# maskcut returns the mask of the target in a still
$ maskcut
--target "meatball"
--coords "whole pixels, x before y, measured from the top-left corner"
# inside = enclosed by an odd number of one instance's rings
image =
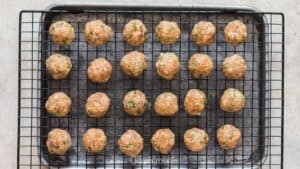
[[[217,129],[217,138],[218,144],[222,147],[220,148],[227,149],[232,149],[236,148],[240,141],[241,137],[241,133],[239,129],[234,126],[230,124],[226,124]]]
[[[100,152],[101,151],[106,147],[107,143],[107,138],[103,130],[102,129],[94,128],[89,128],[84,134],[82,139],[84,148],[87,152],[96,153]]]
[[[237,54],[232,55],[234,56],[227,57],[224,59],[222,67],[223,72],[225,77],[229,78],[230,79],[238,79],[244,76],[247,70],[246,62],[245,62],[244,58]]]
[[[94,59],[94,60],[90,62],[88,67],[87,72],[88,79],[95,83],[105,83],[109,81],[111,77],[112,73],[112,65],[104,58],[97,58],[99,59]]]
[[[141,20],[135,19],[134,19],[130,21],[125,25],[123,32],[124,40],[128,43],[133,46],[138,46],[142,44],[146,40],[147,36],[147,30],[144,24]]]
[[[56,92],[49,96],[45,104],[45,107],[48,113],[54,116],[59,117],[64,117],[68,115],[71,110],[71,98],[64,93],[62,92]]]
[[[105,116],[108,111],[110,107],[110,102],[111,104],[110,98],[104,93],[100,92],[96,92],[88,97],[86,104],[86,111],[88,116],[90,117],[94,117],[96,118]]]
[[[86,40],[87,40],[88,44],[95,46],[99,46],[104,44],[106,43],[112,38],[113,34],[112,29],[101,20],[93,20],[95,21],[90,21],[85,24],[85,28],[84,32]]]
[[[187,93],[184,100],[184,104],[185,110],[189,115],[196,116],[200,116],[204,110],[206,106],[207,102],[207,100],[206,96],[204,92],[198,89],[190,89]]]
[[[46,63],[46,68],[52,79],[59,80],[64,79],[68,76],[70,71],[71,71],[72,66],[71,59],[68,57],[61,54],[56,53],[47,58]]]
[[[49,28],[49,33],[51,36],[52,40],[55,44],[63,46],[63,45],[67,45],[71,44],[75,37],[74,29],[72,26],[72,25],[65,21],[59,21],[52,23]]]
[[[48,137],[46,143],[48,151],[51,154],[60,155],[64,155],[70,148],[72,143],[70,134],[65,130],[61,130],[63,129],[55,128],[57,129],[53,129],[48,133]]]
[[[139,133],[134,130],[129,129],[119,138],[118,143],[120,151],[126,155],[130,157],[135,157],[143,150],[143,146],[144,142],[142,137]]]
[[[158,75],[167,80],[172,80],[178,73],[180,69],[180,64],[179,59],[174,53],[168,52],[166,53],[160,53],[160,54],[157,61],[155,65],[156,66],[156,70],[158,74]]]
[[[226,112],[237,112],[241,110],[244,107],[245,103],[245,98],[243,94],[238,89],[230,88],[228,89],[226,89],[221,97],[220,104],[221,109]]]
[[[175,115],[179,108],[178,103],[178,99],[176,95],[170,92],[163,92],[165,93],[161,93],[156,99],[154,105],[154,110],[158,115],[163,116],[171,116]]]
[[[124,56],[122,58],[120,62],[120,66],[122,71],[127,75],[131,77],[136,77],[142,74],[145,69],[146,71],[147,66],[146,57],[144,53],[136,51],[131,51],[133,52],[130,52]]]
[[[210,45],[214,40],[216,35],[216,29],[214,25],[210,22],[206,21],[201,21],[194,25],[192,32],[192,38],[195,43],[196,44],[200,46],[206,45]]]
[[[133,91],[129,91],[125,96],[123,102],[123,107],[125,111],[126,112],[131,115],[135,116],[139,116],[143,114],[146,111],[147,107],[147,99],[145,95],[142,91],[138,90],[131,90]]]
[[[151,139],[152,146],[154,149],[162,154],[169,154],[175,144],[175,135],[170,129],[166,128],[164,129],[160,129],[155,132]]]
[[[179,27],[176,22],[168,21],[160,21],[158,25],[155,28],[155,30],[156,36],[162,44],[172,44],[176,42],[180,37],[181,32]]]
[[[207,55],[199,53],[195,53],[197,54],[192,55],[188,62],[188,68],[190,72],[191,72],[193,77],[197,79],[203,77],[208,77],[212,72],[214,68],[213,62],[211,58]]]
[[[229,22],[226,26],[224,30],[224,37],[227,42],[235,46],[240,44],[244,42],[247,38],[247,26],[242,22],[238,20],[234,20],[234,21]]]
[[[187,149],[193,152],[199,152],[204,150],[208,145],[209,141],[209,137],[205,130],[204,130],[197,128],[192,128],[188,130],[184,133],[184,143]]]

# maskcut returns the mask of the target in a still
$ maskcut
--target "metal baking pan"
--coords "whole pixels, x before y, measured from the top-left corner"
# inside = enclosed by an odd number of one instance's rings
[[[267,140],[265,126],[267,122],[264,106],[266,75],[265,77],[266,26],[264,15],[258,13],[255,9],[244,7],[156,6],[105,5],[91,4],[84,5],[80,4],[56,4],[48,8],[49,12],[43,13],[41,20],[41,64],[42,68],[41,77],[41,108],[39,126],[41,160],[45,166],[63,167],[136,168],[259,168],[266,154]],[[103,46],[95,48],[87,45],[83,35],[84,22],[94,19],[102,19],[114,30],[114,37],[110,42]],[[133,50],[139,50],[146,54],[148,62],[148,69],[142,76],[136,79],[129,78],[122,74],[119,67],[120,58],[126,53]],[[172,51],[180,57],[182,67],[179,75],[175,80],[169,81],[163,80],[157,76],[154,64],[159,53],[165,51]],[[66,80],[56,81],[51,79],[45,70],[45,59],[54,52],[59,52],[72,57],[73,67],[70,75]],[[67,129],[72,136],[73,144],[70,151],[65,156],[55,156],[48,154],[45,143],[49,130],[57,127]],[[136,129],[143,136],[145,143],[143,152],[137,158],[128,158],[119,152],[116,139],[128,128]],[[93,119],[86,117],[84,107],[86,99],[90,94],[97,91],[104,91],[112,98],[112,108],[105,118]],[[57,118],[49,116],[44,109],[44,103],[48,96],[55,91],[63,91],[72,97],[72,112],[67,118]],[[104,55],[112,64],[114,72],[112,78],[107,84],[97,85],[90,82],[86,76],[87,65],[90,60]],[[144,91],[150,103],[147,110],[142,117],[131,117],[124,112],[121,105],[123,94],[132,89],[140,89]],[[76,34],[74,42],[69,47],[60,47],[53,45],[49,39],[48,30],[50,24],[55,20],[66,20],[74,26]],[[215,65],[215,71],[210,77],[198,80],[193,79],[187,69],[187,59],[196,52],[202,52],[211,56]],[[124,24],[134,17],[143,20],[149,32],[147,41],[141,47],[133,47],[123,42],[122,31]],[[164,91],[172,91],[179,97],[180,111],[172,118],[157,117],[152,110],[152,103],[157,95]],[[186,91],[191,88],[200,88],[206,92],[208,99],[207,109],[202,117],[188,117],[184,111],[183,102]],[[225,123],[230,123],[239,127],[242,132],[242,142],[235,150],[225,151],[218,147],[215,136],[216,128]],[[217,39],[210,47],[196,47],[190,38],[190,33],[193,25],[200,20],[208,20],[214,23],[217,28]],[[249,69],[244,79],[234,81],[225,79],[220,68],[224,57],[237,53],[245,57]],[[88,127],[98,127],[103,129],[108,137],[108,145],[105,151],[95,155],[85,152],[82,146],[81,137]],[[233,114],[225,113],[219,109],[219,99],[224,89],[234,87],[240,89],[246,95],[246,105],[242,112]],[[210,142],[206,151],[199,153],[191,153],[186,150],[183,143],[183,132],[192,127],[199,127],[205,129],[209,134]],[[176,21],[180,26],[182,32],[180,41],[173,45],[161,45],[155,37],[153,29],[158,22],[163,19]],[[176,144],[170,155],[160,155],[151,148],[150,139],[155,129],[170,127],[176,135]],[[239,19],[247,24],[249,36],[245,43],[236,47],[231,46],[224,41],[223,34],[224,25],[234,19]]]

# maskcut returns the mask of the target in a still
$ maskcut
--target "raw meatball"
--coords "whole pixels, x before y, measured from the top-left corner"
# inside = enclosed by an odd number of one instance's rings
[[[160,129],[155,132],[151,139],[152,146],[154,149],[162,154],[169,154],[175,144],[175,135],[170,129],[166,128],[164,129]]]
[[[46,62],[46,66],[47,70],[50,75],[52,79],[59,80],[64,79],[68,76],[70,71],[71,71],[72,66],[71,59],[68,57],[61,54],[58,54],[56,53],[47,58]]]
[[[222,147],[220,148],[227,149],[232,149],[236,148],[240,141],[241,137],[241,133],[239,129],[234,126],[229,124],[226,124],[217,129],[217,138],[218,144]]]
[[[104,58],[97,58],[99,59],[95,59],[91,62],[90,63],[87,70],[88,79],[95,83],[105,83],[109,81],[111,77],[112,73],[112,65]]]
[[[162,44],[172,44],[176,42],[180,37],[181,32],[179,27],[176,22],[168,21],[160,21],[158,25],[155,28],[155,30],[156,36]]]
[[[120,62],[120,66],[122,71],[127,75],[132,77],[136,77],[142,74],[145,69],[146,71],[147,66],[146,57],[144,53],[136,51],[131,51],[133,52],[130,52],[124,56],[122,58]]]
[[[241,110],[244,107],[245,103],[245,98],[243,94],[238,89],[230,88],[228,89],[226,89],[221,97],[220,104],[221,109],[226,112],[237,112]]]
[[[45,104],[45,107],[48,113],[54,116],[59,117],[64,117],[68,115],[71,110],[71,98],[64,93],[62,92],[56,92],[49,96]]]
[[[184,143],[187,149],[193,152],[199,152],[204,150],[208,145],[209,141],[209,137],[205,130],[204,130],[197,128],[192,128],[188,130],[184,133]]]
[[[85,36],[86,39],[89,44],[94,46],[98,46],[102,45],[106,43],[112,38],[113,34],[112,29],[101,20],[93,20],[95,21],[90,21],[85,24],[85,28],[84,32]]]
[[[158,115],[163,116],[171,116],[175,115],[179,108],[178,103],[178,99],[176,95],[170,92],[163,92],[165,93],[161,93],[156,99],[154,105],[154,110]]]
[[[47,147],[50,154],[60,155],[64,155],[70,148],[72,143],[70,134],[65,130],[64,130],[57,128],[56,129],[52,129],[48,134],[48,138],[46,142]]]
[[[86,111],[88,116],[90,117],[94,117],[96,118],[105,116],[108,111],[110,107],[110,102],[111,102],[109,97],[104,93],[100,92],[96,92],[88,97],[86,104]]]
[[[105,134],[102,129],[94,128],[90,128],[84,133],[83,138],[83,145],[85,150],[92,153],[97,153],[101,151],[106,147],[107,143],[107,138]]]
[[[142,91],[138,90],[131,90],[133,91],[129,91],[125,96],[123,102],[123,107],[125,111],[126,112],[131,115],[135,116],[139,116],[141,115],[146,111],[147,107],[147,99],[145,95]]]
[[[229,22],[226,26],[224,30],[224,36],[226,41],[231,44],[235,46],[240,44],[244,42],[247,38],[247,26],[242,22],[238,20],[234,20],[234,21]]]
[[[211,58],[207,55],[199,53],[195,53],[197,54],[192,55],[188,62],[188,67],[189,71],[191,71],[193,77],[198,79],[199,78],[204,77],[208,77],[212,72],[214,68],[213,62]]]
[[[67,45],[71,44],[73,40],[75,37],[74,29],[72,26],[72,25],[65,21],[58,21],[56,22],[51,24],[49,28],[49,33],[51,36],[53,42],[58,45]]]
[[[134,19],[130,21],[125,25],[123,32],[124,39],[125,41],[133,46],[138,46],[142,44],[146,40],[147,36],[147,30],[144,24],[141,20],[135,19]]]
[[[223,65],[222,65],[224,76],[230,79],[238,79],[244,76],[246,72],[247,68],[246,63],[244,59],[244,58],[237,54],[234,55],[229,57],[224,58]]]
[[[214,40],[216,35],[216,29],[214,25],[210,22],[206,21],[201,21],[194,25],[192,32],[192,38],[195,43],[196,44],[200,46],[206,45],[210,45]]]
[[[135,157],[143,150],[143,146],[144,142],[142,137],[139,133],[134,130],[129,129],[119,138],[118,143],[120,151],[126,155],[130,157]]]
[[[205,93],[199,89],[190,89],[187,93],[185,97],[184,104],[185,110],[189,115],[196,116],[200,116],[204,110],[206,106],[207,102],[207,99]]]
[[[158,74],[158,75],[167,80],[172,80],[178,73],[180,69],[180,65],[179,58],[173,53],[168,52],[166,53],[160,53],[160,54],[157,61],[155,65],[156,66],[156,70]]]

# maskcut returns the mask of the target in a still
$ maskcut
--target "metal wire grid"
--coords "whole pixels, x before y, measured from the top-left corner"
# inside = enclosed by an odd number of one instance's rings
[[[19,53],[19,109],[18,168],[47,168],[67,166],[117,168],[220,168],[224,167],[237,168],[282,168],[283,134],[283,87],[284,19],[282,14],[276,13],[231,13],[212,11],[205,13],[198,11],[108,11],[86,12],[77,14],[61,12],[39,11],[22,11],[20,14]],[[87,45],[83,37],[83,26],[85,21],[100,18],[110,25],[114,31],[114,38],[106,45],[96,48]],[[119,63],[121,56],[134,49],[138,49],[147,55],[148,63],[148,68],[144,75],[136,79],[128,78],[120,72]],[[65,128],[71,133],[73,142],[71,150],[66,156],[52,156],[48,154],[45,145],[45,141],[48,131],[55,127]],[[154,64],[160,51],[173,51],[180,57],[182,68],[180,73],[176,79],[172,81],[161,80],[156,74]],[[44,62],[47,56],[55,52],[64,53],[72,58],[73,67],[71,74],[66,80],[56,81],[50,79],[46,72]],[[76,37],[73,43],[67,47],[58,47],[52,44],[47,35],[47,27],[53,20],[66,19],[75,27]],[[215,63],[215,73],[209,78],[194,81],[187,70],[186,63],[189,56],[197,52],[204,52],[211,56]],[[134,159],[127,158],[120,153],[116,144],[120,135],[128,128],[133,128],[142,134],[145,142],[144,149],[141,155]],[[84,113],[84,107],[86,99],[90,94],[97,91],[105,91],[112,98],[112,108],[106,117],[102,119],[95,119],[87,118]],[[98,56],[104,56],[112,63],[114,72],[110,82],[103,85],[95,85],[87,80],[85,72],[89,61]],[[121,104],[123,95],[134,87],[144,91],[150,103],[147,111],[141,118],[134,118],[123,112]],[[138,18],[144,21],[148,29],[149,33],[147,42],[140,47],[134,48],[123,42],[121,34],[124,23],[133,18]],[[199,118],[190,117],[185,114],[182,104],[186,91],[191,88],[201,88],[206,92],[209,102],[204,116]],[[237,149],[233,151],[224,151],[217,147],[215,139],[215,129],[225,123],[231,123],[236,125],[241,129],[243,140]],[[244,92],[247,100],[246,106],[241,114],[226,114],[219,109],[218,100],[223,90],[228,87],[236,87]],[[44,109],[45,99],[55,91],[64,91],[72,97],[72,112],[67,118],[57,118],[49,116]],[[162,118],[155,116],[151,104],[157,95],[163,91],[173,91],[179,98],[180,110],[174,118]],[[237,52],[244,55],[249,69],[246,77],[241,80],[232,81],[224,78],[220,69],[224,57]],[[101,127],[106,133],[109,140],[108,146],[104,152],[96,155],[87,153],[83,150],[81,143],[81,136],[88,127]],[[196,47],[192,42],[189,35],[193,25],[200,20],[211,20],[216,26],[218,31],[216,42],[208,47]],[[156,24],[163,19],[176,20],[183,31],[180,41],[174,45],[162,46],[157,40],[152,32]],[[209,133],[210,143],[206,151],[199,153],[191,153],[185,150],[182,138],[184,131],[193,126],[203,128]],[[232,47],[225,42],[222,33],[225,24],[235,18],[241,19],[247,24],[249,31],[249,38],[245,43],[237,47]],[[170,155],[161,155],[151,149],[150,140],[151,136],[157,128],[170,127],[176,135],[176,146]],[[264,17],[266,21],[253,19],[255,16]],[[45,15],[50,17],[45,19]]]

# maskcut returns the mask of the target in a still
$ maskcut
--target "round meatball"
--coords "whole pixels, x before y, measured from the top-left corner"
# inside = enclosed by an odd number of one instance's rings
[[[71,110],[71,98],[64,93],[62,92],[56,92],[49,96],[45,104],[45,107],[48,113],[54,116],[59,117],[64,117],[68,115]]]
[[[47,58],[46,63],[46,68],[52,79],[59,80],[64,79],[68,76],[70,71],[71,71],[72,66],[71,59],[68,57],[61,54],[56,53]]]
[[[147,37],[147,31],[146,27],[142,21],[137,19],[134,19],[130,21],[125,25],[123,32],[124,40],[128,43],[133,46],[138,46],[142,44],[143,44]]]
[[[245,98],[242,92],[241,92],[237,89],[231,88],[227,88],[229,89],[226,89],[221,97],[220,104],[221,109],[226,112],[236,112],[241,111],[245,104]]]
[[[61,130],[63,129],[55,128],[57,129],[53,129],[48,133],[48,137],[46,143],[48,151],[51,154],[60,155],[64,155],[70,148],[72,143],[70,134],[65,130]]]
[[[87,40],[88,44],[95,46],[99,46],[104,44],[106,43],[112,38],[113,34],[112,29],[101,20],[93,20],[95,21],[90,21],[85,24],[85,28],[84,32],[86,40]]]
[[[144,142],[142,137],[139,133],[134,130],[129,129],[119,138],[118,143],[120,151],[126,155],[130,157],[135,157],[140,154],[140,153],[143,149],[143,146]]]
[[[247,70],[246,62],[245,62],[244,58],[237,54],[232,55],[234,56],[227,57],[224,59],[222,67],[223,72],[225,77],[229,78],[230,79],[239,79],[244,76]]]
[[[142,74],[145,69],[146,71],[147,66],[146,57],[144,53],[136,51],[133,51],[128,53],[124,56],[123,56],[120,62],[120,66],[122,71],[127,75],[131,77],[136,77]]]
[[[211,58],[207,55],[199,53],[195,53],[197,54],[192,55],[188,62],[188,68],[190,72],[191,72],[193,77],[197,79],[203,77],[208,77],[212,72],[214,68],[213,62]]]
[[[184,100],[184,105],[186,113],[193,116],[200,116],[204,110],[205,108],[207,103],[207,99],[205,93],[199,89],[190,89],[187,93]]]
[[[181,32],[179,27],[176,22],[168,21],[160,21],[158,25],[155,28],[155,30],[156,36],[162,44],[172,44],[176,42],[180,37]]]
[[[170,153],[172,149],[175,144],[175,135],[170,129],[166,128],[164,129],[160,129],[155,132],[151,139],[152,146],[154,149],[162,154],[168,154]]]
[[[222,147],[220,148],[227,149],[232,149],[236,148],[240,141],[241,137],[241,133],[239,129],[234,126],[230,124],[226,124],[217,129],[217,138],[218,144]]]
[[[199,152],[204,150],[208,145],[209,141],[209,137],[205,130],[204,130],[197,128],[192,128],[188,130],[184,133],[184,143],[187,149],[193,152]]]
[[[160,53],[160,54],[157,61],[155,65],[156,66],[156,70],[158,74],[158,75],[167,80],[172,80],[178,73],[180,69],[180,65],[179,58],[173,53],[168,52],[166,53]]]
[[[178,103],[178,99],[176,95],[170,92],[163,92],[165,93],[161,93],[156,99],[154,105],[154,110],[158,115],[163,116],[171,116],[175,115],[179,108]]]
[[[71,44],[75,37],[75,34],[74,29],[72,26],[72,25],[65,21],[58,21],[53,23],[52,23],[49,28],[49,33],[52,39],[52,40],[55,44],[63,46],[63,45],[67,45]]]
[[[84,148],[87,152],[96,153],[100,152],[101,151],[106,147],[107,143],[107,138],[103,130],[102,129],[94,128],[89,128],[84,134],[82,139]]]
[[[125,111],[126,112],[131,115],[135,116],[139,116],[143,114],[146,111],[147,107],[147,99],[145,95],[142,91],[138,90],[131,90],[133,91],[129,91],[125,96],[123,102],[123,107]]]
[[[105,116],[108,111],[110,107],[110,102],[111,104],[110,98],[104,93],[100,92],[96,92],[88,97],[86,104],[86,111],[88,116],[90,117],[94,117],[96,118]]]
[[[216,35],[216,29],[214,25],[210,22],[206,21],[201,21],[194,25],[192,32],[192,38],[195,43],[196,44],[200,46],[206,45],[210,45],[214,40]]]
[[[94,60],[90,62],[88,67],[87,72],[88,79],[95,83],[105,83],[109,81],[111,77],[112,73],[112,65],[104,58],[97,58],[99,59],[94,59]]]
[[[239,20],[235,20],[230,22],[226,25],[226,26],[224,30],[224,37],[227,42],[235,46],[240,44],[244,42],[247,38],[247,27],[244,23]]]

